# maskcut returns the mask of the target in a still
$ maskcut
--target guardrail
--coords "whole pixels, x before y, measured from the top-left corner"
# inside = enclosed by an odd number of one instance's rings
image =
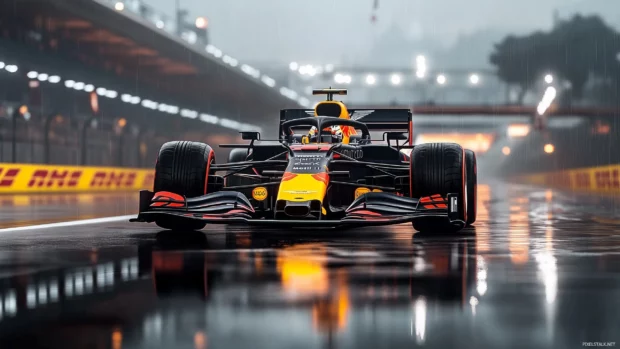
[[[580,192],[598,193],[607,194],[620,194],[620,164],[615,165],[610,165],[594,167],[573,169],[545,173],[526,175],[518,177],[518,180],[525,183]]]
[[[0,194],[41,193],[90,192],[133,191],[143,189],[153,189],[154,171],[146,169],[103,167],[93,167],[50,165],[41,165],[0,163]]]

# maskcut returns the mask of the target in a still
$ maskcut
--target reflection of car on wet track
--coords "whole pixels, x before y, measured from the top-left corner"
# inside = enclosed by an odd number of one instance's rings
[[[185,245],[170,246],[174,232],[161,232],[165,239],[153,246],[141,248],[139,259],[139,267],[142,277],[152,276],[154,294],[161,298],[186,299],[190,295],[206,303],[207,310],[216,307],[220,317],[225,309],[234,309],[240,322],[257,320],[257,314],[272,314],[275,327],[286,326],[293,308],[301,317],[294,318],[310,321],[314,330],[320,333],[338,333],[350,327],[370,309],[378,314],[395,307],[414,307],[417,315],[413,326],[417,333],[426,331],[418,316],[437,305],[454,305],[463,310],[470,308],[471,299],[475,299],[478,279],[475,238],[440,238],[414,237],[408,244],[399,239],[392,240],[386,233],[383,246],[358,241],[352,246],[346,247],[347,238],[333,238],[326,242],[307,242],[304,238],[284,239],[268,234],[249,234],[249,244],[235,236],[226,236],[226,247],[217,252],[197,251],[193,247],[197,242],[193,238]],[[400,320],[392,319],[389,323],[406,320],[396,316]]]
[[[208,302],[211,294],[226,290],[227,298],[231,303],[242,302],[253,307],[277,307],[296,304],[313,306],[346,296],[346,303],[366,304],[380,301],[387,304],[409,302],[422,297],[427,301],[456,302],[465,305],[475,289],[477,267],[475,239],[446,239],[434,240],[426,237],[416,239],[408,246],[396,241],[388,243],[379,250],[366,249],[363,245],[351,250],[338,246],[338,240],[327,243],[309,242],[288,244],[280,239],[264,240],[253,238],[252,251],[246,252],[212,253],[191,250],[189,243],[186,248],[172,247],[165,243],[154,246],[145,246],[140,250],[139,263],[140,275],[152,277],[154,292],[161,297],[194,295]]]
[[[477,179],[475,154],[454,143],[434,143],[413,145],[411,112],[405,109],[365,110],[348,110],[342,102],[332,100],[335,94],[346,94],[346,90],[314,90],[315,94],[326,94],[328,100],[318,103],[314,110],[281,110],[278,141],[263,141],[258,132],[242,132],[242,138],[251,143],[219,146],[232,149],[227,164],[216,164],[212,147],[205,144],[189,142],[170,142],[162,145],[156,166],[154,190],[141,192],[138,222],[154,222],[163,228],[176,230],[201,229],[208,223],[238,223],[256,225],[325,227],[379,225],[411,222],[416,230],[424,231],[443,230],[459,230],[475,222]],[[371,138],[370,131],[385,131],[379,143]],[[403,149],[411,149],[410,156],[403,153]]]

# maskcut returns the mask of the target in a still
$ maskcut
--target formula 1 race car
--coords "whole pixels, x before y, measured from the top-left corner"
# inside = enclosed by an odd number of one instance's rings
[[[185,141],[168,142],[162,146],[156,163],[154,191],[141,191],[139,216],[131,221],[154,222],[162,228],[176,230],[196,230],[204,228],[207,223],[262,225],[289,227],[333,227],[383,225],[411,222],[417,231],[457,231],[475,222],[477,181],[476,160],[474,152],[452,143],[434,143],[413,145],[412,114],[408,109],[348,110],[342,102],[333,100],[334,94],[345,95],[346,89],[320,89],[313,94],[327,94],[327,100],[318,103],[314,110],[294,109],[280,110],[279,139],[275,141],[261,140],[259,132],[242,132],[242,138],[250,144],[219,145],[224,148],[232,148],[227,164],[217,164],[211,147],[205,144]],[[383,131],[382,140],[371,139],[371,132]],[[410,155],[405,154],[404,149],[411,149]]]

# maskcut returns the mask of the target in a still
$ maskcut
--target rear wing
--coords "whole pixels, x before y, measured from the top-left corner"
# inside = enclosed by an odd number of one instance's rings
[[[412,126],[412,113],[410,109],[349,109],[351,119],[365,123],[370,131],[384,130],[385,131],[399,131],[408,133],[410,143],[412,140],[413,131]],[[284,109],[280,111],[280,126],[284,122],[292,120],[314,116],[315,111],[312,109]]]

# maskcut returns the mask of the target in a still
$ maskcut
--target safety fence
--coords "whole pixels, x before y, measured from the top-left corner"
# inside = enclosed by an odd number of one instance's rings
[[[620,194],[620,164],[615,165],[610,165],[594,167],[571,169],[566,170],[519,176],[518,180],[525,183],[561,189],[565,189],[580,192],[611,194]]]
[[[97,192],[128,191],[144,189],[152,189],[154,178],[154,170],[131,168],[97,167],[67,166],[57,165],[41,165],[0,163],[0,194],[41,193],[86,192]]]

